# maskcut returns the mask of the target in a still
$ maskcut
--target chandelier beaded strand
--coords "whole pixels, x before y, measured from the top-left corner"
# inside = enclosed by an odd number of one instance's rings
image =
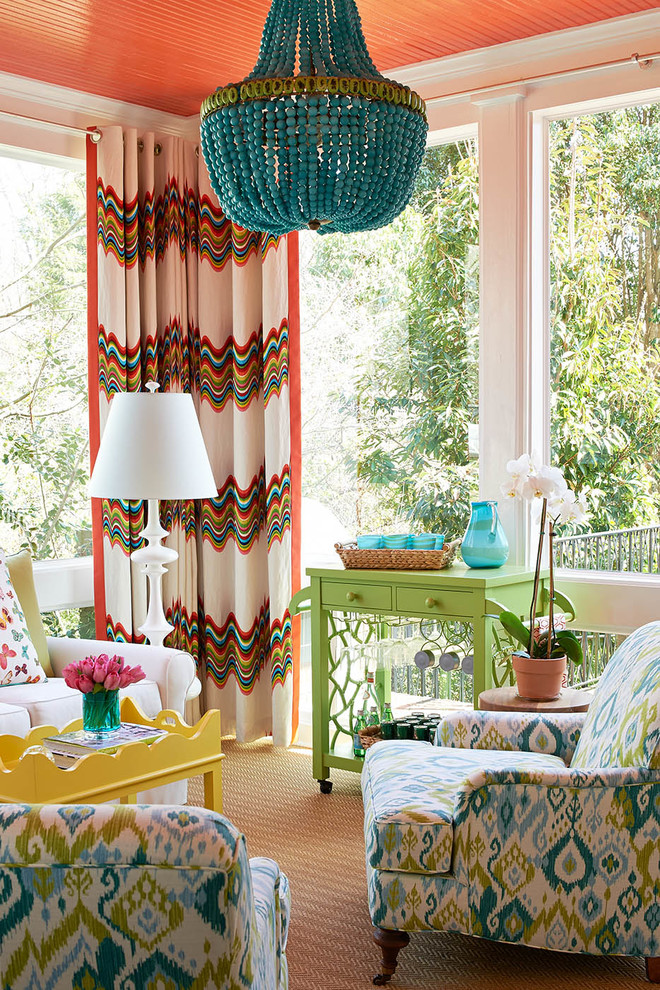
[[[264,28],[258,60],[252,72],[241,82],[220,87],[201,104],[201,143],[212,186],[227,217],[243,227],[279,235],[307,227],[322,233],[376,229],[390,222],[407,206],[423,156],[428,128],[424,101],[416,93],[379,74],[369,56],[355,0],[273,0]]]

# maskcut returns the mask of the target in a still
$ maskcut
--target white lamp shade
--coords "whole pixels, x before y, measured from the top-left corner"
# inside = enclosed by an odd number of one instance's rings
[[[217,489],[192,398],[189,393],[116,393],[112,401],[90,482],[91,496],[120,499],[191,499],[217,496]]]

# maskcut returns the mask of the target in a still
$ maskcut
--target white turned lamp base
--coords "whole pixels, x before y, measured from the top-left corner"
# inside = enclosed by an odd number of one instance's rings
[[[170,392],[159,394],[157,381],[148,381],[146,385],[147,392],[118,392],[112,400],[92,474],[89,493],[94,497],[128,500],[148,499],[148,511],[145,529],[141,534],[147,544],[131,554],[131,559],[140,564],[149,581],[147,617],[139,629],[152,645],[160,645],[173,628],[165,616],[162,599],[162,578],[167,566],[177,560],[178,553],[161,543],[168,534],[159,523],[158,499],[185,500],[217,497],[217,489],[191,393]]]
[[[141,572],[147,575],[149,586],[149,599],[147,615],[144,623],[139,627],[139,631],[145,636],[151,645],[162,646],[164,639],[174,628],[167,620],[164,611],[162,597],[162,577],[167,569],[165,565],[173,563],[179,557],[178,552],[162,544],[162,540],[169,534],[160,525],[157,499],[148,499],[147,524],[140,536],[146,540],[146,545],[131,554],[131,559],[142,565]]]

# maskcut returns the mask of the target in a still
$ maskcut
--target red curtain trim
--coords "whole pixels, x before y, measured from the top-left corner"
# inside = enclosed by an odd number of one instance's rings
[[[87,318],[88,340],[88,397],[89,419],[90,473],[93,468],[100,442],[100,422],[98,381],[99,361],[98,334],[98,267],[97,244],[97,144],[88,137],[86,143],[86,186],[87,214],[86,218],[87,246]],[[102,499],[95,498],[91,500],[92,508],[93,570],[96,638],[107,640],[103,552]]]
[[[288,282],[289,357],[290,442],[291,446],[290,464],[291,474],[292,595],[301,587],[301,388],[300,343],[299,262],[299,246],[298,231],[287,234]],[[293,738],[297,732],[299,719],[300,671],[300,615],[293,618]]]

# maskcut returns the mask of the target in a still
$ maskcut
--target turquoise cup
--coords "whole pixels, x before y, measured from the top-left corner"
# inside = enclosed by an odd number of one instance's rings
[[[366,534],[357,537],[357,546],[361,549],[378,549],[384,547],[384,537],[379,534]]]
[[[408,534],[397,534],[395,535],[386,535],[384,538],[384,544],[385,548],[394,549],[407,549],[409,538]]]
[[[436,538],[434,534],[422,534],[418,535],[410,536],[410,544],[411,548],[418,549],[431,550],[435,548]]]

